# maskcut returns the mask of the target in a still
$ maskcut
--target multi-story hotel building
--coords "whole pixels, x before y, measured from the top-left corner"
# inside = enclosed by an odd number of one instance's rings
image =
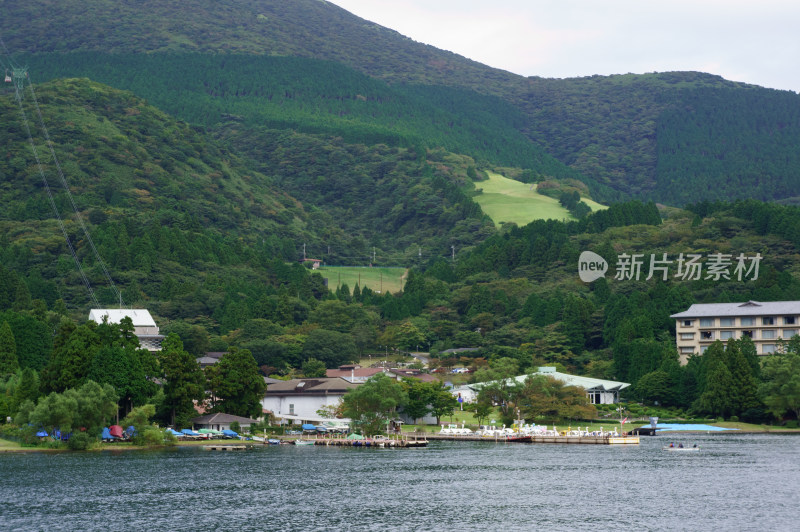
[[[758,355],[766,355],[776,352],[778,339],[787,340],[800,332],[800,301],[761,302],[749,301],[745,303],[692,304],[686,311],[671,315],[676,321],[676,341],[681,364],[686,364],[688,357],[694,354],[701,354],[716,340],[726,341],[748,335],[755,343]]]

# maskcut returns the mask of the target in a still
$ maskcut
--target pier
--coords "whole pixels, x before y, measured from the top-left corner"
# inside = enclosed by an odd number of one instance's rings
[[[216,451],[244,451],[249,447],[246,445],[203,445],[203,450]]]
[[[431,440],[462,441],[478,441],[499,443],[570,444],[611,445],[620,445],[639,444],[639,436],[620,436],[606,435],[602,436],[584,435],[532,435],[530,440],[519,441],[515,441],[513,435],[510,439],[503,436],[490,436],[447,434],[431,434],[426,437]]]
[[[281,443],[294,443],[301,441],[306,444],[310,443],[321,446],[358,447],[387,448],[405,448],[426,447],[428,443],[427,437],[407,436],[394,436],[390,437],[381,437],[358,439],[350,439],[343,437],[322,437],[281,439]]]

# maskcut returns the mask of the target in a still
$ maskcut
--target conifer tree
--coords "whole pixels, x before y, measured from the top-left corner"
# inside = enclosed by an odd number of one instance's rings
[[[19,368],[17,353],[17,348],[14,336],[10,326],[5,320],[0,328],[0,376],[10,375],[15,373]]]
[[[202,400],[205,395],[205,378],[199,365],[194,357],[184,349],[183,343],[178,335],[171,332],[162,343],[162,348],[159,354],[159,360],[165,382],[163,390],[165,398],[164,402],[170,422],[173,427],[183,427],[195,413],[193,402]]]
[[[716,341],[709,347],[704,355],[706,368],[705,383],[704,390],[695,403],[694,408],[703,413],[727,418],[731,413],[735,405],[735,400],[733,396],[734,379],[726,364],[726,357],[723,345],[720,341]]]

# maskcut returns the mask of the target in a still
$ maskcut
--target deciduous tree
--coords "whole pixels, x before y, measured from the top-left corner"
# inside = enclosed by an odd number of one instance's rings
[[[383,374],[379,374],[372,377],[363,384],[347,392],[343,399],[343,414],[352,420],[353,425],[357,427],[366,435],[373,435],[382,432],[386,427],[389,420],[393,417],[395,412],[406,403],[408,398],[401,384],[395,380]]]

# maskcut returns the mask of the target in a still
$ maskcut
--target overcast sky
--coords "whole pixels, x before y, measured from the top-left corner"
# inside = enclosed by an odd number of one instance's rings
[[[451,51],[488,65],[526,76],[562,77],[672,71],[700,71],[720,75],[727,79],[773,88],[800,91],[800,0],[355,0],[329,0],[360,17],[390,28],[417,41]]]

